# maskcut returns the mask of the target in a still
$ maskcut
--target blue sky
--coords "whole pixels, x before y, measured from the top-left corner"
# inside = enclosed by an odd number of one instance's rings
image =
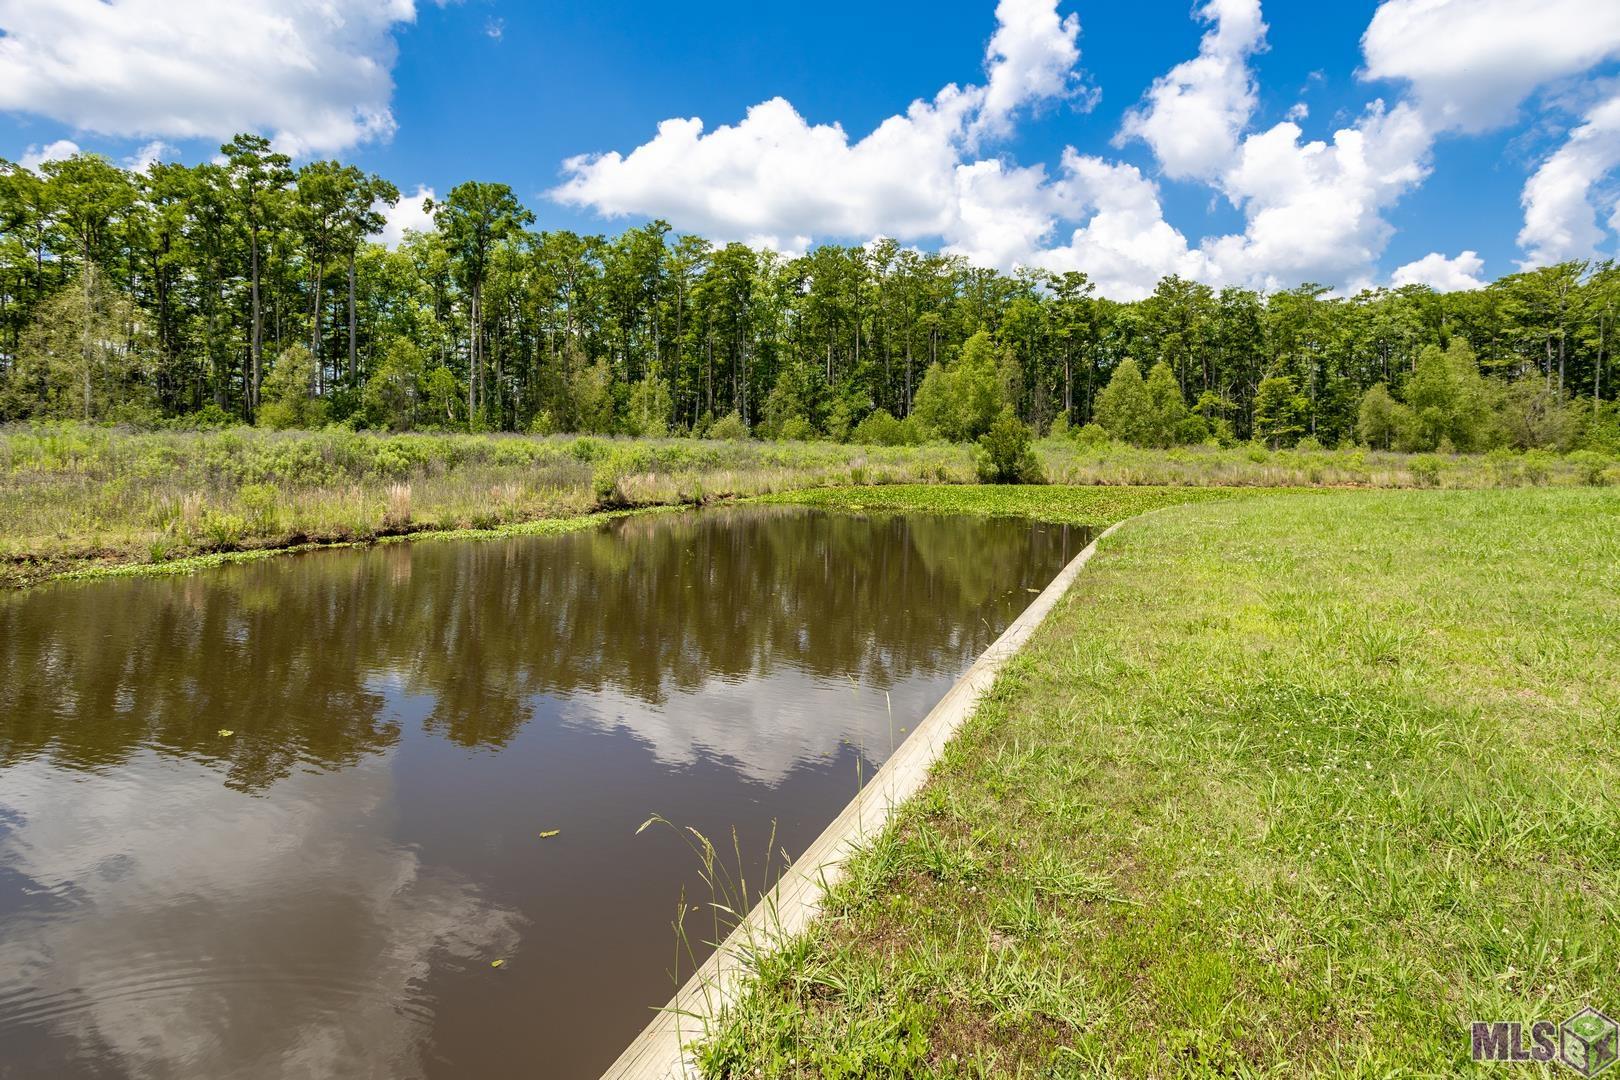
[[[394,0],[63,0],[48,17],[30,0],[0,0],[0,155],[29,162],[78,147],[118,159],[204,160],[234,126],[263,130],[297,153],[352,159],[414,193],[471,178],[508,182],[536,211],[541,226],[608,232],[657,214],[688,230],[799,251],[806,242],[866,240],[879,233],[988,262],[1085,269],[1114,295],[1137,295],[1163,272],[1277,288],[1307,277],[1343,287],[1413,279],[1453,288],[1539,262],[1613,252],[1620,150],[1620,5],[1608,0],[1415,0],[1329,4],[1276,0],[1140,0],[1127,4],[1066,0],[872,2],[574,5]],[[895,151],[864,153],[859,141],[917,100],[932,104]],[[1208,114],[1229,117],[1230,131],[1182,165]],[[699,116],[705,131],[654,143],[661,120]],[[1341,129],[1364,140],[1371,165],[1359,165],[1333,143]],[[940,104],[934,97],[946,85],[985,89],[986,99]],[[570,157],[617,151],[587,173],[564,167]],[[779,97],[792,109],[745,122],[751,107]],[[1135,117],[1158,137],[1121,135]],[[1532,182],[1538,225],[1524,238]],[[1375,100],[1400,122],[1368,120]],[[737,129],[730,143],[712,137],[721,124]],[[818,125],[839,125],[841,145]],[[1155,84],[1173,100],[1156,108]],[[1070,170],[1066,147],[1086,163]]]

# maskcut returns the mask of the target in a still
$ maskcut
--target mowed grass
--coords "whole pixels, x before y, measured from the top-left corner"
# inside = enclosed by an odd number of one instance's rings
[[[701,1048],[709,1076],[1450,1076],[1471,1071],[1471,1019],[1562,1020],[1586,1004],[1620,1010],[1620,497],[1598,490],[1288,493],[1180,506],[1128,524],[1110,539],[950,748],[926,788],[857,859],[814,930],[759,963],[756,982]]]
[[[750,501],[774,504],[794,504],[851,512],[887,512],[1019,516],[1047,522],[1100,528],[1165,506],[1268,494],[1268,489],[1153,486],[1125,487],[1088,486],[972,485],[924,485],[902,484],[879,487],[843,487],[787,492],[758,497]]]

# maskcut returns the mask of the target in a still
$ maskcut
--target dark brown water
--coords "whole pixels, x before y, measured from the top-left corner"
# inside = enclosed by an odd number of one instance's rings
[[[608,1064],[674,990],[676,902],[699,885],[696,860],[670,829],[635,830],[653,811],[721,838],[735,826],[753,876],[762,870],[772,823],[790,855],[804,848],[957,677],[1085,542],[1084,532],[1007,520],[837,516],[797,510],[741,509],[626,519],[589,533],[484,543],[432,543],[287,558],[180,578],[63,585],[0,598],[0,1077],[591,1077]]]

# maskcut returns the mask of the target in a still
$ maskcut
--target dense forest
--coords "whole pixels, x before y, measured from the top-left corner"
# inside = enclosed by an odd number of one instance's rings
[[[1038,430],[1076,430],[1096,420],[1111,434],[1145,445],[1259,439],[1278,445],[1356,441],[1401,449],[1598,445],[1617,441],[1613,353],[1620,267],[1569,262],[1510,276],[1478,291],[1440,294],[1419,285],[1339,296],[1316,283],[1269,294],[1166,277],[1150,297],[1129,304],[1099,297],[1084,273],[998,272],[883,240],[864,246],[823,245],[798,258],[673,233],[658,221],[609,237],[535,230],[535,217],[504,184],[464,182],[431,209],[435,227],[388,248],[374,241],[399,193],[389,182],[333,160],[295,166],[261,138],[239,135],[204,165],[156,163],[136,173],[89,154],[43,164],[38,172],[0,161],[0,421],[58,417],[146,426],[266,425],[650,434],[734,434],[890,442],[977,437],[1005,405]]]

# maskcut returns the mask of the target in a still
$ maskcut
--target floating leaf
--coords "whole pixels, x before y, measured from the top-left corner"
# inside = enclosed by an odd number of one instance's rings
[[[539,833],[539,837],[543,839],[557,836],[560,832],[560,829],[552,829],[554,830],[543,831]]]
[[[491,968],[501,968],[505,963],[504,959],[497,959],[492,961],[491,962]]]
[[[218,730],[218,735],[221,737],[230,737],[234,735],[234,730],[223,728]]]

